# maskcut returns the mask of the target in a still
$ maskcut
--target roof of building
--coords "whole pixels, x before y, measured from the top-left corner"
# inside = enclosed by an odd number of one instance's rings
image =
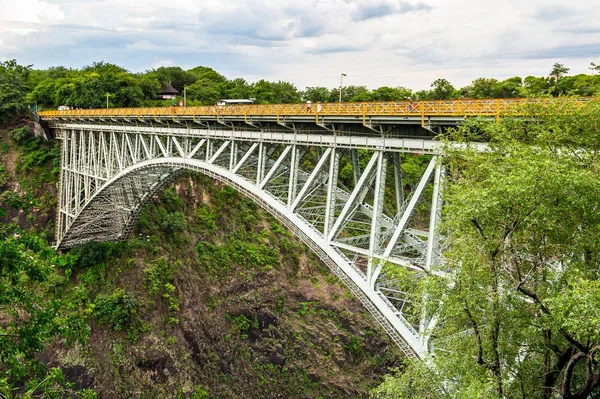
[[[222,99],[218,101],[227,104],[250,104],[254,103],[254,101],[249,99]]]
[[[166,82],[161,82],[161,88],[159,92],[156,94],[177,94],[179,93],[170,83]]]

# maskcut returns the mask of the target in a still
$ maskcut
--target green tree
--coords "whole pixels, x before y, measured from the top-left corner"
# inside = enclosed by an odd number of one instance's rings
[[[353,102],[372,101],[372,93],[364,86],[360,86],[351,85],[342,87],[342,102]],[[339,102],[339,88],[337,88],[330,91],[329,102]]]
[[[431,94],[431,99],[436,100],[445,100],[455,98],[457,97],[457,90],[450,83],[450,82],[445,79],[436,79],[431,85],[432,89]]]
[[[472,98],[493,98],[498,97],[500,90],[499,84],[498,80],[494,79],[482,78],[477,79],[473,80],[472,84],[460,90],[463,96],[463,97]]]
[[[376,391],[376,398],[402,398],[415,397],[438,398],[587,398],[600,387],[600,317],[597,311],[600,305],[600,203],[596,194],[600,189],[599,131],[595,123],[600,117],[600,103],[593,101],[582,108],[562,99],[544,106],[531,105],[524,109],[528,118],[506,118],[499,124],[479,121],[467,122],[451,136],[462,143],[489,137],[489,149],[484,152],[447,146],[447,166],[451,180],[446,189],[442,232],[446,237],[445,263],[439,271],[447,273],[445,277],[428,276],[416,282],[420,288],[415,298],[425,296],[431,299],[428,306],[438,305],[439,322],[434,334],[434,342],[438,349],[432,362],[415,362],[395,378],[389,378]]]
[[[509,78],[499,83],[498,90],[496,94],[502,98],[509,98],[520,97],[522,89],[523,83],[523,79],[519,76],[515,77]]]
[[[224,85],[224,98],[233,99],[247,99],[251,97],[250,94],[251,88],[244,78],[237,78],[232,80],[227,81]]]
[[[316,86],[314,87],[307,87],[305,91],[301,94],[304,100],[309,100],[314,103],[318,102],[325,102],[329,100],[330,94],[329,90],[325,87]]]
[[[159,81],[156,77],[149,75],[140,75],[142,74],[136,76],[137,80],[137,84],[140,88],[142,92],[145,99],[150,100],[154,99],[161,88],[161,85]]]
[[[372,100],[377,101],[397,101],[406,100],[410,99],[413,95],[412,90],[399,86],[394,88],[387,86],[383,86],[376,89],[372,91]]]
[[[548,95],[551,88],[551,80],[547,78],[543,77],[527,76],[523,82],[523,90],[521,94],[525,96],[533,96]]]
[[[262,79],[252,85],[251,94],[257,103],[269,104],[270,103],[275,103],[276,94],[272,83],[263,79]]]
[[[295,86],[291,83],[283,81],[279,81],[273,84],[273,89],[275,97],[274,99],[276,103],[297,103],[301,101],[301,97],[300,93]]]
[[[208,79],[202,78],[191,85],[187,87],[187,95],[189,100],[195,100],[199,102],[203,105],[213,105],[219,100],[223,97],[223,92],[221,83]]]
[[[15,114],[25,112],[27,105],[26,101],[28,76],[31,70],[31,66],[25,66],[19,65],[14,59],[8,61],[0,62],[0,122],[3,122]]]
[[[155,70],[150,71],[147,75],[157,79],[160,82],[167,82],[171,84],[178,92],[182,93],[184,87],[192,84],[198,79],[197,75],[194,70],[188,71],[184,71],[181,67],[173,66],[171,67],[160,67]]]
[[[600,73],[600,65],[598,65],[591,61],[589,69],[594,73]]]
[[[550,73],[550,75],[553,79],[555,88],[555,95],[558,95],[558,87],[560,79],[567,73],[570,69],[559,63],[555,63]]]

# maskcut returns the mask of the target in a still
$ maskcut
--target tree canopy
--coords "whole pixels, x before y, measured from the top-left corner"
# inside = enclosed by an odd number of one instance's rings
[[[162,83],[169,83],[179,92],[177,100],[183,100],[185,90],[187,105],[211,105],[224,98],[234,99],[243,98],[253,99],[257,103],[296,103],[304,101],[319,102],[337,102],[340,98],[340,89],[312,86],[300,91],[292,82],[260,80],[251,83],[241,78],[229,79],[211,68],[204,66],[199,66],[186,70],[176,66],[162,67],[141,73],[132,73],[119,66],[103,62],[97,62],[79,69],[70,69],[63,67],[52,67],[45,70],[36,70],[20,66],[13,60],[0,65],[0,82],[10,82],[0,94],[5,99],[1,108],[22,112],[27,108],[26,104],[37,102],[40,106],[55,108],[62,105],[78,108],[98,108],[106,106],[107,94],[109,107],[167,106],[172,104],[172,100],[163,100],[156,97]],[[471,84],[459,89],[455,87],[446,79],[440,78],[433,81],[429,90],[413,91],[405,87],[382,86],[373,90],[361,85],[342,86],[341,101],[347,102],[421,100],[443,100],[461,98],[510,98],[534,96],[567,95],[592,96],[600,94],[600,74],[582,74],[571,76],[567,75],[569,68],[557,63],[553,67],[549,75],[540,77],[530,76],[523,78],[516,76],[504,80],[482,77],[473,80]],[[591,72],[598,72],[598,67],[592,62],[590,68]]]
[[[507,118],[500,123],[472,121],[453,131],[452,139],[464,142],[489,140],[490,148],[484,152],[448,146],[447,168],[448,172],[442,233],[446,238],[445,263],[441,268],[447,277],[429,276],[419,280],[415,299],[426,297],[431,299],[428,306],[438,306],[439,323],[433,335],[437,348],[433,361],[413,363],[404,373],[389,379],[376,391],[377,398],[555,398],[586,398],[600,386],[600,267],[600,179],[600,143],[597,122],[600,118],[600,105],[595,102],[580,108],[566,100],[548,103],[550,108],[531,106],[523,110],[527,118]]]

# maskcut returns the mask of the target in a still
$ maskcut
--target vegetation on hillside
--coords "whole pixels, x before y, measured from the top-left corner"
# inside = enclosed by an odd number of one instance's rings
[[[429,306],[437,307],[439,319],[433,338],[437,348],[434,360],[415,363],[394,378],[389,378],[376,392],[376,398],[587,398],[600,387],[600,319],[597,314],[600,304],[600,179],[600,104],[593,102],[580,108],[568,101],[549,102],[547,107],[530,106],[524,110],[528,118],[506,118],[500,124],[478,121],[464,124],[451,134],[452,141],[467,142],[484,138],[491,144],[489,150],[482,153],[469,148],[461,149],[449,145],[447,162],[449,177],[445,195],[443,233],[446,237],[444,277],[430,276],[413,284],[415,296],[429,298]]]

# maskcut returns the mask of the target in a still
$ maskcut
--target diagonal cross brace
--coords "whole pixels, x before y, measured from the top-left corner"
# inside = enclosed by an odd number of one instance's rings
[[[357,184],[352,192],[340,214],[337,219],[329,234],[328,240],[332,241],[337,234],[342,224],[345,220],[349,212],[353,207],[360,194],[363,193],[363,189],[376,164],[378,159],[381,155],[381,152],[378,151],[374,153],[366,167]]]

